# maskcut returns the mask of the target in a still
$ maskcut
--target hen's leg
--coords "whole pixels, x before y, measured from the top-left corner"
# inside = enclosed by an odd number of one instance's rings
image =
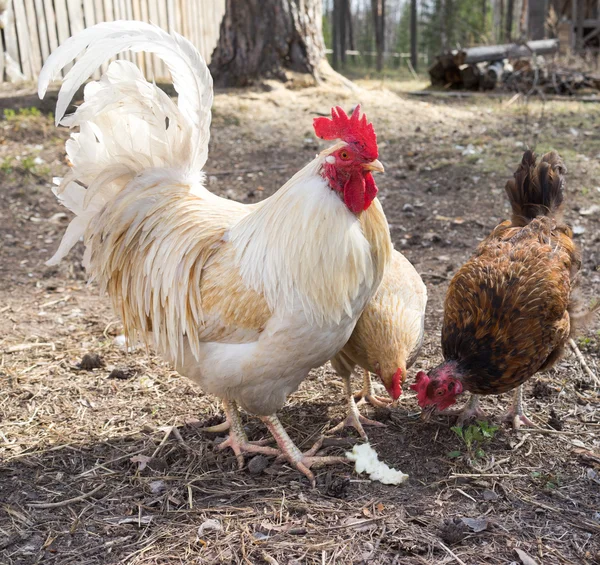
[[[236,456],[240,470],[245,466],[244,453],[258,453],[266,455],[281,455],[280,451],[274,448],[268,447],[255,443],[249,442],[243,427],[238,407],[235,401],[229,401],[223,400],[222,402],[228,423],[229,435],[227,439],[218,445],[218,449],[222,450],[230,447]],[[224,427],[224,423],[214,427]]]
[[[442,412],[443,415],[457,415],[457,425],[461,426],[471,420],[485,420],[487,417],[484,411],[479,407],[479,395],[472,394],[468,402],[462,409]]]
[[[531,427],[536,427],[534,423],[528,418],[524,412],[523,399],[523,390],[521,385],[515,390],[512,403],[509,409],[505,413],[503,417],[503,421],[507,421],[511,423],[514,429],[518,429],[522,426]]]
[[[370,425],[384,427],[386,426],[382,423],[369,419],[361,415],[358,409],[351,387],[351,375],[349,374],[342,377],[346,396],[348,403],[348,414],[345,419],[329,431],[330,434],[346,427],[353,427],[363,439],[368,440],[367,435],[364,430],[363,425]]]
[[[376,396],[374,390],[370,372],[363,369],[363,387],[361,391],[354,394],[354,400],[359,401],[361,400],[370,404],[375,407],[385,407],[393,402],[390,398]]]
[[[321,456],[316,455],[322,443],[323,439],[322,437],[310,450],[303,454],[291,439],[280,422],[276,415],[260,416],[279,446],[284,457],[310,480],[311,484],[314,488],[316,484],[314,475],[309,468],[329,464],[348,463],[347,459],[343,457]]]

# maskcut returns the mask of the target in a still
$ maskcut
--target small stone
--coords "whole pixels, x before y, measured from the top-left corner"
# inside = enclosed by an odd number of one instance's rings
[[[269,464],[268,460],[265,456],[261,455],[257,455],[248,461],[248,471],[254,475],[258,475],[262,474]]]
[[[404,203],[403,209],[402,207],[403,212],[413,212],[414,210],[413,204],[407,203],[405,205]]]
[[[96,353],[88,353],[83,356],[81,362],[77,366],[79,369],[87,371],[103,367],[105,363],[100,356]]]
[[[126,380],[133,377],[138,373],[133,369],[129,368],[119,369],[121,368],[116,368],[111,371],[108,377],[109,379],[113,379]]]
[[[498,500],[499,496],[493,491],[487,489],[483,491],[482,495],[484,500],[487,501],[494,501]]]

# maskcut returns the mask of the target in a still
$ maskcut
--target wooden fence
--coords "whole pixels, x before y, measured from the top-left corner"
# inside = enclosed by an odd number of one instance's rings
[[[51,52],[71,36],[85,28],[100,22],[127,19],[149,21],[168,31],[174,30],[189,39],[208,61],[218,40],[220,24],[225,8],[225,0],[0,0],[0,21],[2,40],[0,44],[0,81],[14,82],[36,80],[43,63]],[[155,55],[124,53],[118,57],[135,62],[142,68],[147,79],[160,79],[169,76],[165,66]]]

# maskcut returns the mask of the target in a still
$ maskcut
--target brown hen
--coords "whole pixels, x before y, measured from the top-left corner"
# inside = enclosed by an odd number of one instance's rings
[[[532,151],[526,151],[512,181],[507,182],[506,190],[513,212],[511,220],[500,223],[479,246],[475,254],[453,277],[446,295],[442,336],[444,362],[428,373],[420,372],[412,388],[417,391],[419,403],[426,417],[436,409],[443,410],[456,402],[456,396],[468,390],[475,395],[499,394],[517,388],[513,405],[508,414],[515,427],[530,423],[523,413],[520,386],[536,372],[550,368],[561,355],[566,341],[574,330],[573,305],[573,288],[581,264],[579,253],[572,239],[572,230],[561,220],[565,166],[556,152],[545,154],[538,164]],[[464,411],[461,419],[480,413],[475,396]]]

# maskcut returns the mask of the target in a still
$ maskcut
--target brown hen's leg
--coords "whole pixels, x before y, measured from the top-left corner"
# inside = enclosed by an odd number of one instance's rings
[[[515,390],[512,403],[510,407],[503,416],[503,421],[507,421],[511,423],[514,429],[518,429],[523,426],[530,427],[537,427],[524,413],[523,398],[523,390],[521,385]]]
[[[279,446],[284,457],[309,479],[313,488],[316,486],[315,478],[310,468],[328,464],[349,463],[345,457],[317,456],[316,454],[320,448],[323,441],[323,437],[320,438],[310,450],[303,454],[291,439],[276,415],[260,416]]]
[[[354,400],[359,401],[361,400],[370,404],[375,407],[385,407],[393,402],[391,398],[381,397],[375,395],[371,376],[369,371],[362,369],[363,373],[363,387],[361,391],[354,394]]]
[[[329,431],[329,433],[334,433],[346,427],[353,427],[363,439],[368,440],[367,435],[364,430],[363,425],[370,425],[374,426],[385,427],[385,424],[367,418],[361,415],[358,409],[351,387],[351,375],[342,376],[346,396],[348,403],[348,413],[345,419]]]
[[[479,407],[479,395],[472,394],[469,402],[465,404],[462,409],[444,411],[440,414],[444,415],[457,416],[456,425],[462,426],[466,423],[472,420],[476,420],[478,421],[485,420],[487,417],[484,411]]]
[[[245,466],[244,453],[257,453],[265,455],[272,455],[276,456],[281,455],[280,451],[274,448],[264,446],[259,442],[254,443],[249,441],[244,430],[237,405],[234,401],[229,401],[223,400],[222,402],[228,423],[229,435],[227,439],[218,445],[218,449],[222,450],[230,447],[236,456],[240,470]],[[223,423],[212,428],[224,427]]]

